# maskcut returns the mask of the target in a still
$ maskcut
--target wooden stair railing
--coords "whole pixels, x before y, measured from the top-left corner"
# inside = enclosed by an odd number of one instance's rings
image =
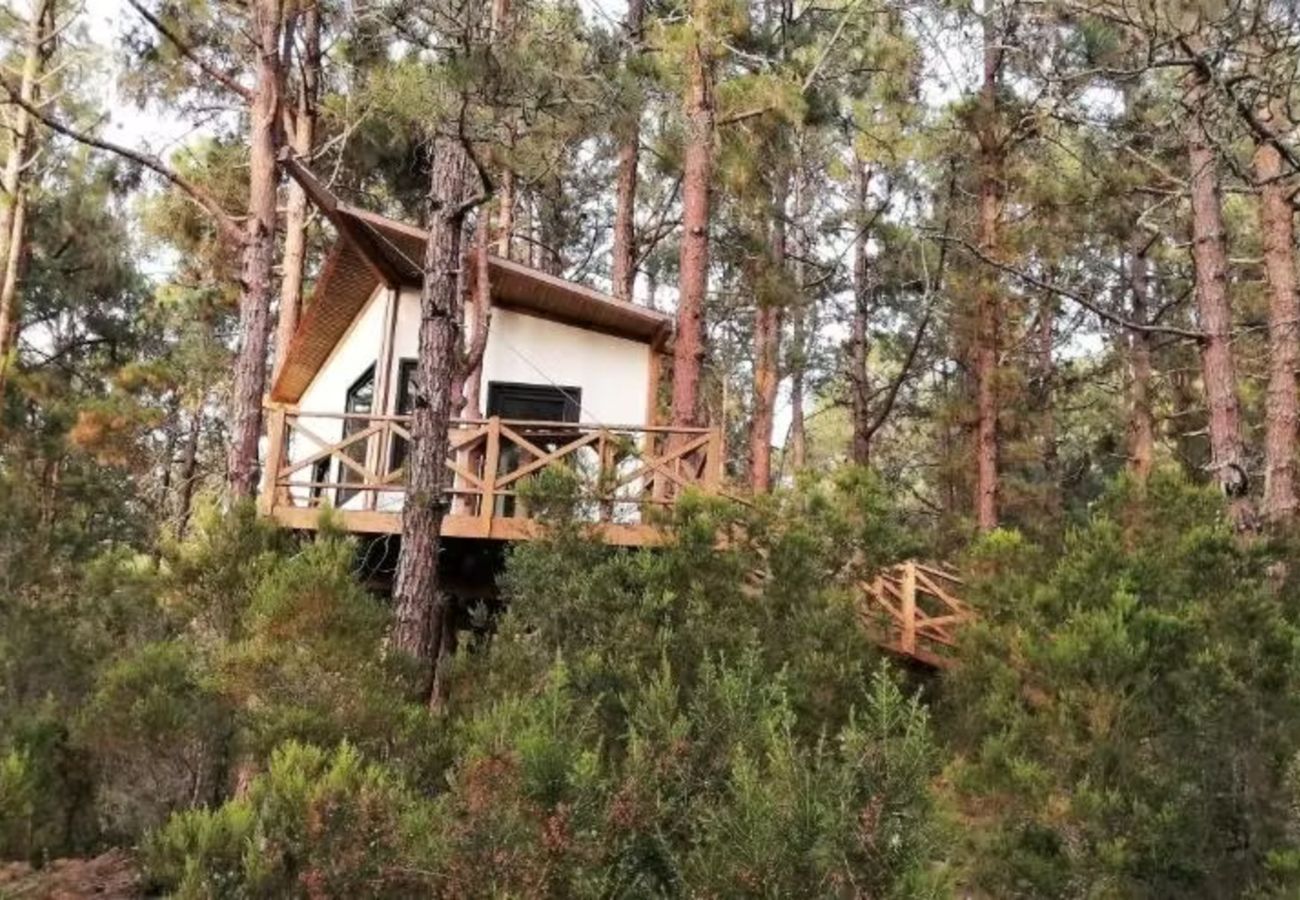
[[[936,668],[949,668],[954,662],[952,653],[960,627],[974,619],[974,611],[957,595],[963,583],[960,577],[950,570],[913,561],[907,561],[880,572],[872,580],[859,583],[859,616],[865,628],[881,646],[894,653]]]

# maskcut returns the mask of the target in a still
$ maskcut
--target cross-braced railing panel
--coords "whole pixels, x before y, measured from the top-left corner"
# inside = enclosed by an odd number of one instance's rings
[[[871,580],[860,584],[861,594],[860,614],[867,629],[878,637],[882,645],[900,654],[934,666],[945,667],[951,664],[957,633],[961,626],[975,618],[972,610],[959,596],[963,581],[954,573],[944,568],[908,561],[882,571]]]
[[[494,520],[530,520],[529,509],[520,489],[527,479],[550,469],[563,468],[576,480],[580,517],[594,522],[630,526],[650,525],[654,510],[671,506],[686,488],[715,492],[721,481],[721,442],[717,430],[660,426],[616,426],[491,418],[455,420],[451,423],[444,485],[449,516],[481,520],[486,534]],[[409,416],[306,412],[272,409],[263,507],[269,513],[331,506],[345,513],[399,513],[405,492],[405,465],[411,440]]]

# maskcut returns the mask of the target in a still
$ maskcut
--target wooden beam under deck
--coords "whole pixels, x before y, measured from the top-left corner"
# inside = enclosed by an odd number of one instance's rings
[[[541,536],[543,527],[536,520],[493,517],[487,520],[479,515],[449,514],[444,517],[441,532],[443,537],[470,538],[506,541],[532,540]],[[385,534],[401,534],[401,513],[372,510],[349,510],[331,509],[328,516],[348,533]],[[603,543],[618,546],[635,547],[660,545],[665,541],[662,529],[649,525],[593,522],[588,525],[593,537]],[[274,506],[269,514],[279,525],[296,530],[317,530],[324,510],[320,509]]]

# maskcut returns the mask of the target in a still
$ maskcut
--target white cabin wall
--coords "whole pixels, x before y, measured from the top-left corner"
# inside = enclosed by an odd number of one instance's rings
[[[383,335],[384,320],[390,291],[381,285],[367,302],[301,397],[297,407],[306,413],[342,413],[345,409],[347,391],[372,364],[377,364]],[[326,442],[333,443],[342,439],[343,419],[305,415],[298,419],[298,423]],[[306,459],[321,450],[317,444],[299,434],[291,439],[286,455],[291,463]],[[292,475],[292,482],[310,483],[311,466]],[[344,504],[346,508],[359,508],[364,501],[361,494]],[[337,480],[338,463],[334,461],[330,480]],[[294,491],[301,501],[307,497],[306,488]]]
[[[581,388],[582,423],[637,426],[647,424],[651,352],[648,344],[553,321],[517,311],[494,307],[483,365],[483,403],[488,401],[487,383],[494,381]],[[372,363],[378,365],[388,315],[390,291],[382,286],[374,293],[296,405],[304,414],[298,423],[329,444],[342,440],[343,419],[309,415],[313,413],[343,413],[348,390]],[[405,289],[400,293],[393,330],[392,366],[386,380],[377,372],[377,403],[383,402],[385,414],[396,410],[400,362],[417,357],[420,317],[418,289]],[[358,492],[343,505],[345,509],[375,508],[392,511],[401,509],[401,494],[380,492],[371,500],[369,492]],[[321,450],[318,445],[300,434],[292,438],[286,452],[291,464],[308,458]],[[291,481],[305,486],[291,489],[299,505],[308,501],[311,466],[291,475]],[[339,480],[339,462],[332,462],[329,481]],[[334,492],[326,490],[323,499],[334,500]],[[387,379],[386,401],[379,396]]]
[[[486,405],[488,382],[493,381],[579,387],[582,391],[581,422],[614,425],[643,425],[647,423],[651,352],[648,344],[548,320],[509,309],[494,307],[484,357],[481,395]],[[401,360],[415,358],[418,352],[419,290],[407,289],[402,292],[394,343],[393,389],[390,404],[395,402],[397,370]]]

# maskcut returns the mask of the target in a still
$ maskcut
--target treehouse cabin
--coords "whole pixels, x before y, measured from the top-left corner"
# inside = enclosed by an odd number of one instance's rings
[[[519,489],[526,479],[549,468],[564,468],[575,476],[583,492],[580,512],[608,543],[631,545],[655,543],[659,517],[686,488],[715,489],[720,479],[721,441],[717,430],[667,427],[657,417],[661,356],[671,333],[671,318],[504,258],[488,257],[491,313],[478,384],[483,416],[452,421],[444,536],[504,540],[528,539],[537,529]],[[364,534],[400,533],[412,409],[421,391],[415,377],[420,317],[419,299],[425,232],[419,228],[340,204],[291,162],[289,166],[339,233],[270,390],[261,506],[264,514],[293,529],[315,529],[325,506],[345,529]],[[473,338],[472,310],[466,309],[466,340]]]

